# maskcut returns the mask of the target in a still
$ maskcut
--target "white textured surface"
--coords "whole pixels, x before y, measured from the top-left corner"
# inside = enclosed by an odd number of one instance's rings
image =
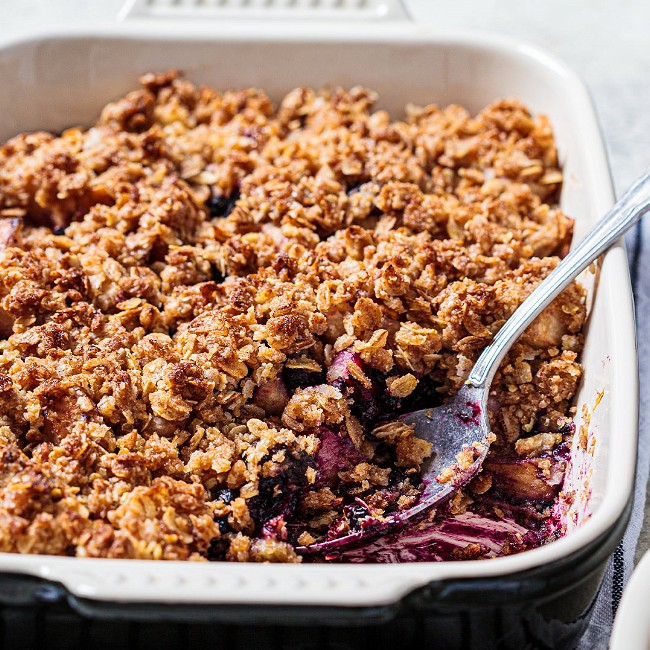
[[[401,5],[394,0],[128,0],[119,16],[146,15],[164,19],[199,15],[203,18],[223,18],[247,16],[253,18],[276,20],[302,18],[344,20],[373,20],[385,18],[402,19],[406,18]]]

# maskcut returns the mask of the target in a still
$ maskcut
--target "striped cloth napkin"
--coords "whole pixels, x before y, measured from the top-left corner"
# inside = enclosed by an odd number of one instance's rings
[[[640,395],[639,451],[633,508],[629,525],[623,539],[611,557],[600,592],[594,606],[593,615],[587,632],[578,646],[579,650],[606,650],[615,614],[625,586],[634,568],[635,553],[643,522],[650,462],[650,398],[647,391],[650,386],[650,222],[645,218],[626,239],[636,310],[639,363]]]

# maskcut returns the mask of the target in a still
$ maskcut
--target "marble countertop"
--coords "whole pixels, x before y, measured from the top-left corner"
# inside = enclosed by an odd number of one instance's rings
[[[408,11],[417,22],[442,28],[467,28],[493,31],[529,41],[546,49],[562,59],[585,80],[592,93],[605,138],[617,194],[621,193],[650,163],[650,76],[650,49],[648,45],[647,26],[650,22],[650,3],[628,0],[546,0],[534,3],[517,0],[465,0],[453,3],[441,0],[405,0]],[[113,20],[122,0],[0,0],[0,41],[38,26],[79,24],[100,18]],[[637,550],[637,556],[650,547],[650,528],[646,508],[646,519]],[[640,328],[644,316],[638,313]]]

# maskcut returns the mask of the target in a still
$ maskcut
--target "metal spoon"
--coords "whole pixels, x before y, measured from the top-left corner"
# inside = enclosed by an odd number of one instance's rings
[[[444,405],[403,415],[399,418],[413,427],[416,435],[432,443],[433,455],[423,466],[422,476],[425,487],[417,503],[412,507],[381,518],[369,517],[363,521],[360,530],[341,537],[297,548],[297,552],[308,553],[339,551],[400,527],[405,523],[421,516],[469,482],[481,467],[494,437],[490,432],[487,405],[489,390],[496,371],[512,345],[541,312],[587,267],[601,255],[650,209],[650,171],[647,171],[623,196],[585,237],[532,292],[500,329],[493,341],[481,354],[462,388]]]

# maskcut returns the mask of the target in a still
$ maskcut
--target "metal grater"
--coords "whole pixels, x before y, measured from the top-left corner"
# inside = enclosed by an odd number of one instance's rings
[[[204,18],[271,19],[328,19],[341,20],[358,19],[373,20],[382,19],[401,20],[408,19],[400,0],[127,0],[120,13],[119,18],[187,18],[200,19]]]

